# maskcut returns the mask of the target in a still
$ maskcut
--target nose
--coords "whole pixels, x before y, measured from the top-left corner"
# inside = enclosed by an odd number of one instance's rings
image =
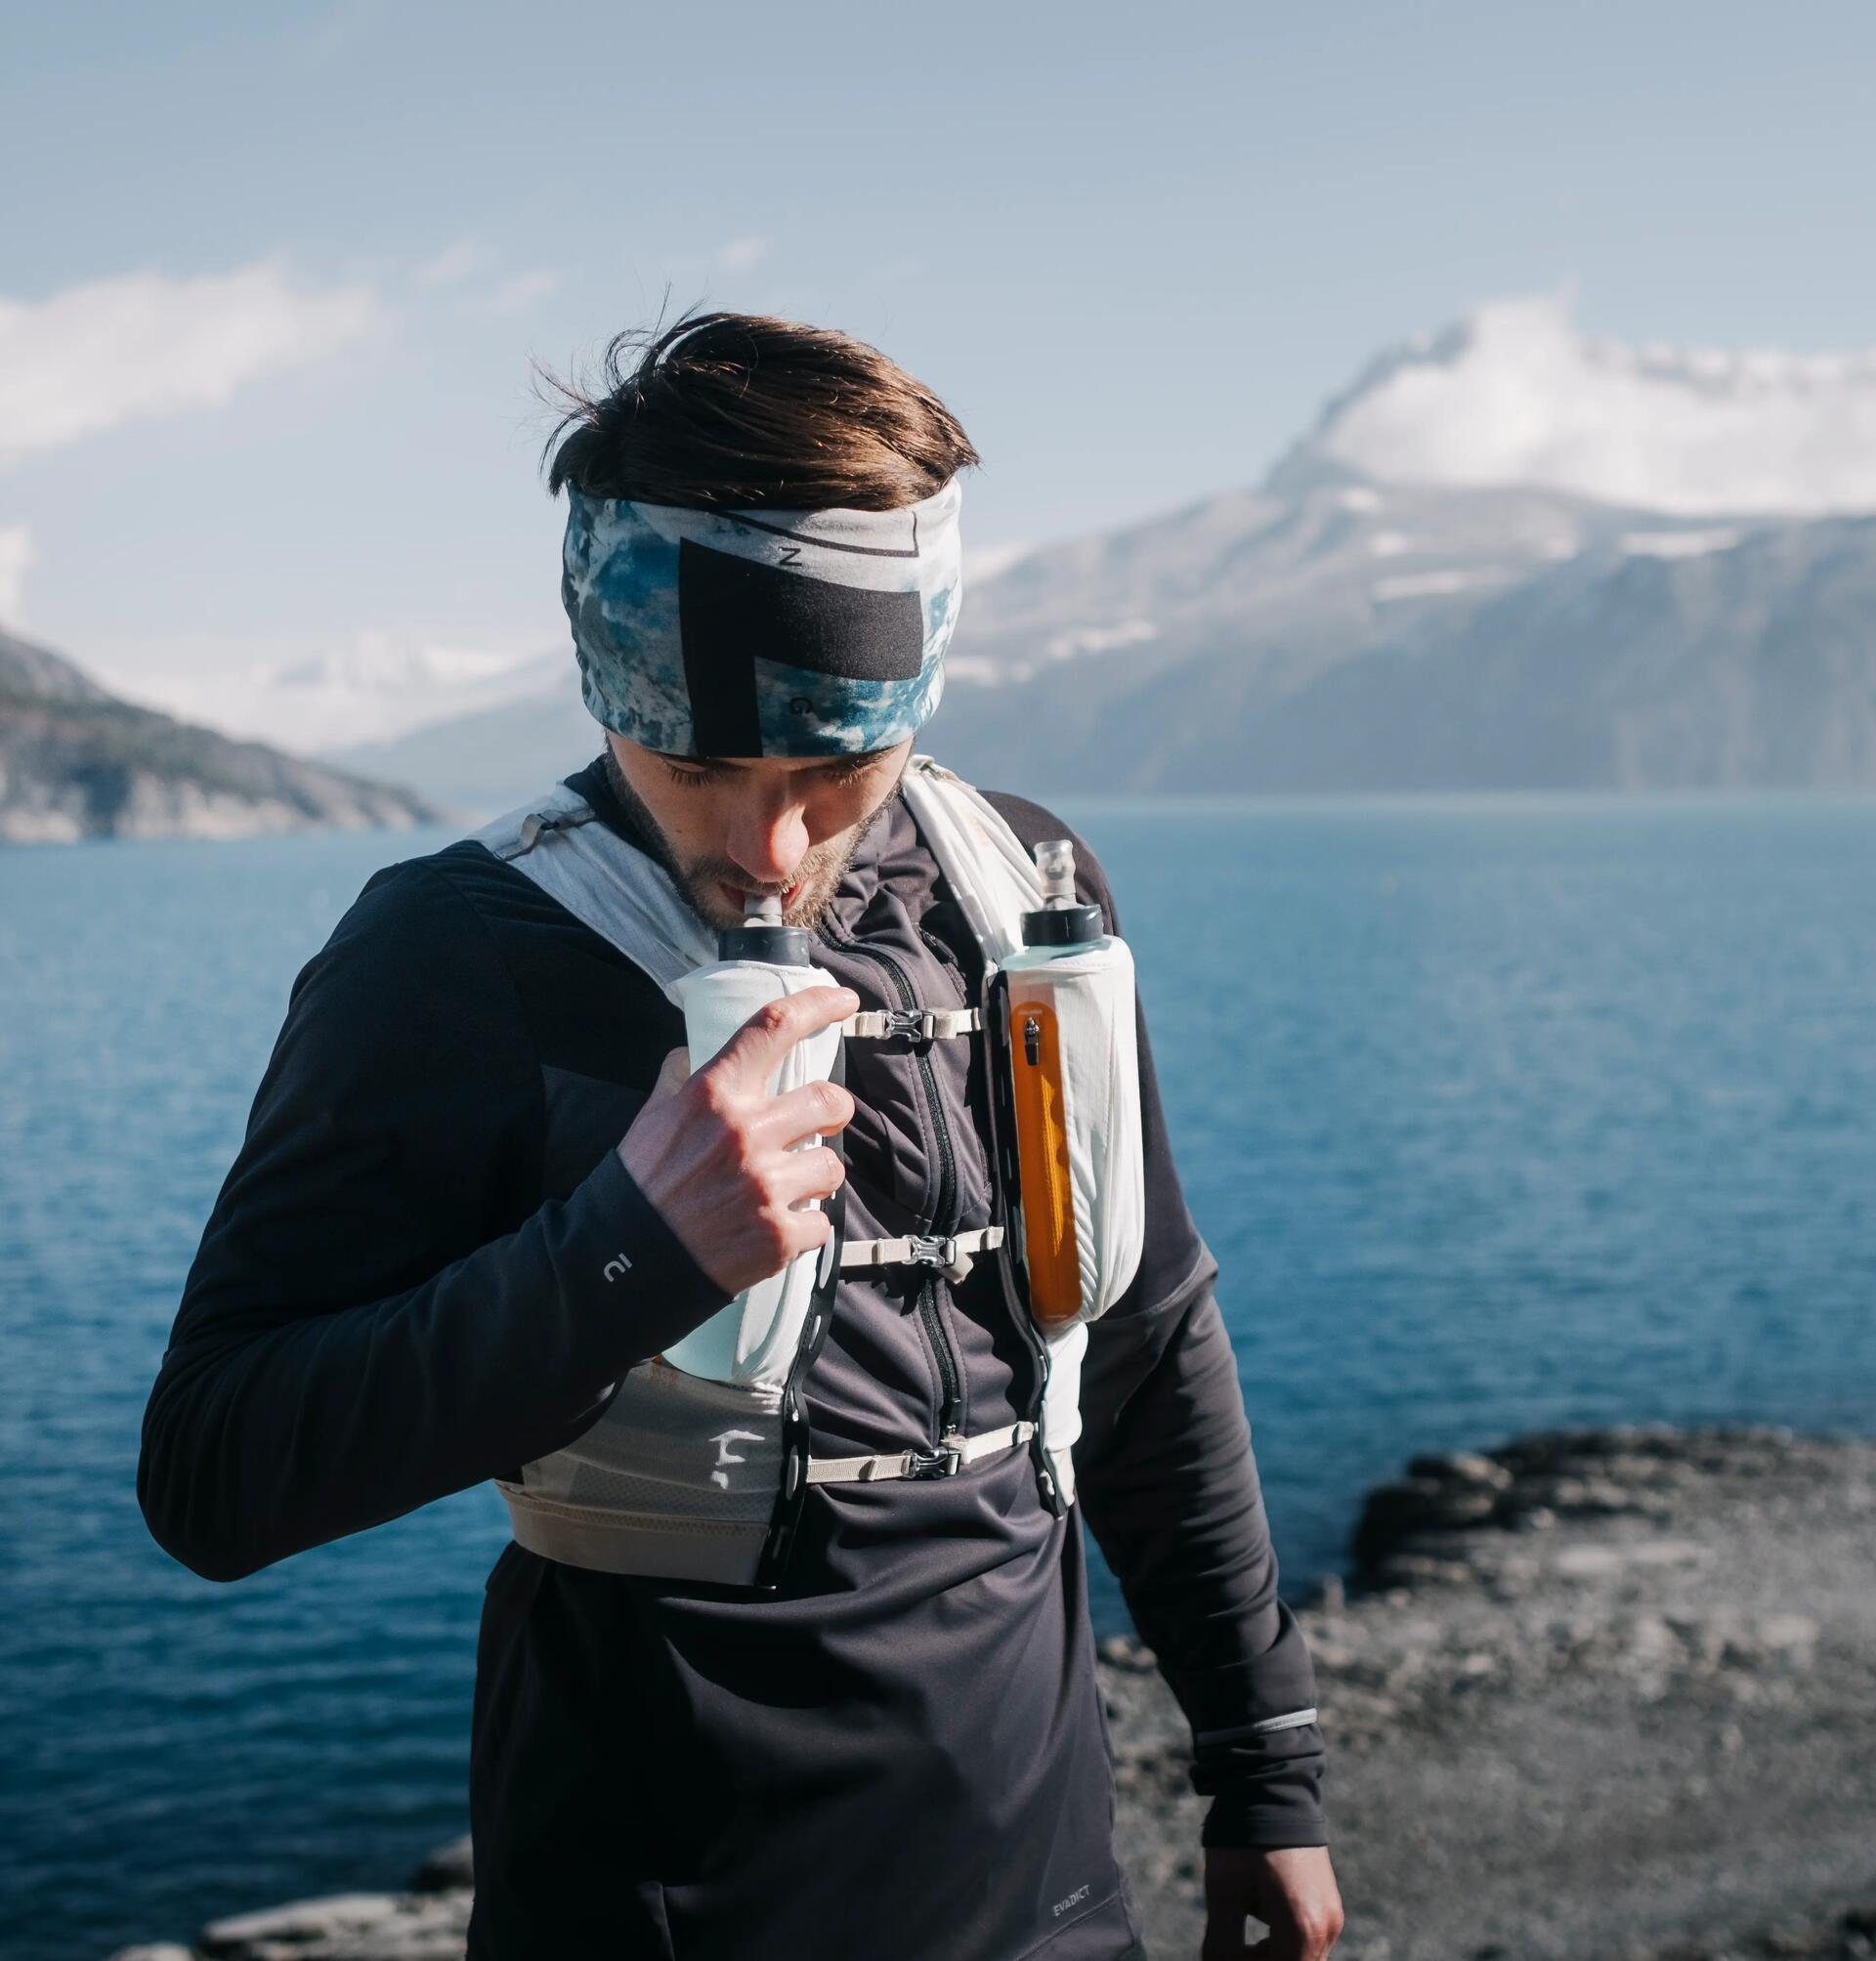
[[[787,885],[811,845],[804,804],[796,797],[786,794],[755,804],[733,821],[726,843],[727,855],[753,883],[768,885]]]

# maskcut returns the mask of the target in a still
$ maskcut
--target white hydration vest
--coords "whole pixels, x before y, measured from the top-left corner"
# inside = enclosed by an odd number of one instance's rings
[[[1045,1500],[1059,1516],[1075,1500],[1072,1447],[1080,1433],[1079,1385],[1087,1325],[1123,1294],[1137,1268],[1145,1221],[1137,1077],[1132,1065],[1130,959],[1124,1002],[1094,994],[1086,1013],[1127,1016],[1126,1065],[1081,1087],[1079,1108],[1072,1107],[1074,1202],[1087,1305],[1073,1323],[1044,1333],[1029,1313],[1013,1247],[1003,1149],[991,1140],[994,1217],[988,1225],[951,1235],[850,1242],[839,1233],[839,1191],[813,1289],[785,1346],[747,1381],[710,1381],[656,1357],[629,1370],[606,1409],[575,1442],[524,1467],[519,1483],[498,1479],[519,1544],[558,1561],[609,1572],[760,1586],[778,1583],[810,1484],[955,1474],[973,1463],[1019,1448],[1031,1454]],[[838,1275],[902,1263],[930,1265],[959,1279],[980,1255],[995,1255],[1006,1303],[1038,1362],[1044,1390],[1032,1417],[991,1431],[874,1457],[818,1458],[810,1455],[802,1384],[826,1333]],[[532,880],[664,988],[716,959],[715,939],[656,861],[614,831],[574,789],[563,785],[474,832],[474,839]],[[1043,903],[1038,867],[1000,812],[961,779],[923,754],[911,757],[901,788],[917,829],[958,899],[984,958],[979,1006],[860,1011],[839,1026],[844,1039],[969,1039],[986,1031],[992,987],[1001,962],[1023,947],[1022,915]],[[785,1069],[777,1092],[793,1087]]]

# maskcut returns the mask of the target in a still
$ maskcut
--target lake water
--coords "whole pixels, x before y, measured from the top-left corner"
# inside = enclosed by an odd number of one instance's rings
[[[1876,801],[1482,799],[1064,806],[1107,864],[1138,963],[1176,1151],[1193,1210],[1217,1258],[1288,1592],[1340,1564],[1360,1493],[1417,1450],[1491,1443],[1525,1428],[1614,1420],[1769,1419],[1823,1432],[1876,1428]],[[423,833],[0,851],[0,1946],[21,1961],[101,1955],[132,1938],[187,1937],[205,1916],[316,1891],[399,1884],[419,1854],[461,1829],[474,1637],[483,1577],[507,1535],[489,1486],[222,1589],[167,1561],[147,1538],[133,1494],[140,1419],[188,1264],[236,1145],[293,977],[376,866],[446,841]],[[1124,1624],[1103,1575],[1101,1626]]]

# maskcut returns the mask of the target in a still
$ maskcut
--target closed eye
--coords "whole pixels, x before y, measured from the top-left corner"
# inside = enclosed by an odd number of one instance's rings
[[[829,767],[822,772],[829,780],[838,784],[850,783],[867,774],[876,759],[873,754],[864,754]]]
[[[810,773],[840,786],[851,784],[867,774],[876,760],[875,754],[866,753],[823,766]],[[706,765],[699,768],[683,769],[661,757],[668,777],[673,783],[689,788],[697,788],[721,778],[724,773],[720,767]]]
[[[709,771],[694,771],[682,770],[665,761],[663,765],[670,780],[679,785],[692,788],[699,787],[708,781],[714,773]]]

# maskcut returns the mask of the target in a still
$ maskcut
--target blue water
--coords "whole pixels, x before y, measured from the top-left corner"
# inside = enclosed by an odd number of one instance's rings
[[[1067,807],[1107,864],[1137,959],[1175,1146],[1193,1210],[1216,1256],[1288,1590],[1337,1566],[1361,1490],[1420,1449],[1490,1442],[1531,1426],[1627,1419],[1769,1419],[1827,1432],[1876,1428],[1876,801],[1480,800]],[[149,1543],[133,1496],[139,1422],[188,1263],[237,1143],[294,975],[376,865],[444,840],[405,835],[0,851],[0,1924],[20,1961],[104,1954],[131,1938],[185,1937],[208,1915],[319,1890],[399,1883],[421,1853],[461,1829],[474,1634],[482,1581],[505,1535],[500,1504],[487,1487],[224,1589],[192,1578]],[[1103,1576],[1100,1621],[1120,1625],[1117,1595]]]

